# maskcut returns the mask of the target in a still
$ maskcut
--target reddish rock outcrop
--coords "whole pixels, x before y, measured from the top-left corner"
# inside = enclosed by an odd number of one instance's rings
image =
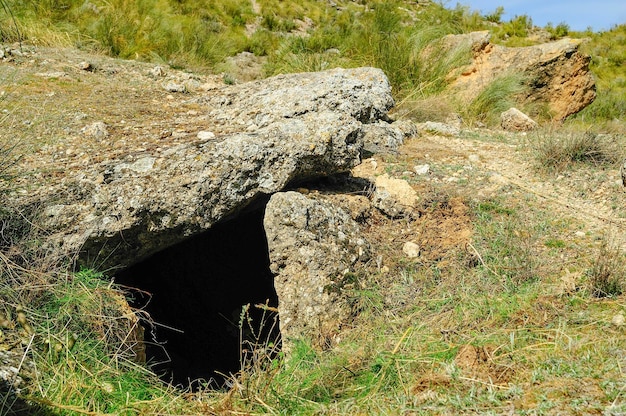
[[[522,74],[528,87],[521,99],[527,103],[546,102],[555,120],[563,120],[570,115],[575,114],[594,101],[596,96],[595,81],[589,70],[590,57],[577,50],[582,40],[565,38],[555,42],[526,47],[506,47],[489,43],[489,32],[477,32],[466,35],[455,35],[447,38],[449,45],[457,45],[463,41],[472,45],[473,61],[453,83],[452,88],[462,97],[469,102],[496,78],[511,73]]]

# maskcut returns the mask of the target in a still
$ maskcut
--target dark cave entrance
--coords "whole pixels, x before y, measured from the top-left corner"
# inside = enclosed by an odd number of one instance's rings
[[[214,388],[222,387],[225,377],[240,370],[242,351],[251,350],[250,343],[263,344],[273,341],[276,352],[280,347],[278,317],[275,311],[278,301],[269,267],[268,247],[263,224],[264,209],[257,209],[219,224],[207,231],[155,254],[117,274],[115,278],[116,282],[129,288],[132,305],[147,312],[155,324],[144,321],[147,363],[164,381],[184,387],[197,387],[204,381]],[[250,305],[245,313],[245,305]]]

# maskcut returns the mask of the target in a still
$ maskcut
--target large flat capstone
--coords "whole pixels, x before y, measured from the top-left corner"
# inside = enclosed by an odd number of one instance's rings
[[[218,134],[193,135],[170,145],[165,137],[157,149],[125,151],[102,149],[101,162],[87,165],[50,185],[33,189],[23,203],[35,201],[43,208],[40,226],[47,230],[46,245],[65,253],[79,253],[80,262],[103,269],[126,266],[209,228],[221,221],[237,215],[252,204],[265,202],[269,196],[296,182],[347,171],[360,162],[364,133],[368,125],[387,121],[387,111],[394,105],[389,82],[381,70],[372,68],[334,69],[326,72],[283,75],[256,82],[220,88],[193,99],[206,121],[205,132],[218,131]],[[116,126],[110,125],[109,130],[115,135]],[[20,206],[19,198],[13,202]]]

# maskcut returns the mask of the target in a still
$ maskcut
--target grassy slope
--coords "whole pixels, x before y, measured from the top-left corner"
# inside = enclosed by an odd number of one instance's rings
[[[507,414],[514,409],[517,414],[619,414],[626,411],[624,375],[624,329],[610,321],[624,311],[624,257],[619,250],[600,244],[610,237],[571,238],[585,225],[567,216],[556,218],[541,199],[509,184],[490,196],[477,196],[487,180],[471,170],[462,187],[408,177],[421,194],[420,220],[393,223],[385,218],[372,217],[366,234],[380,246],[387,267],[362,277],[362,287],[352,293],[362,312],[340,346],[330,351],[314,351],[304,339],[285,363],[259,361],[248,365],[228,394],[209,392],[186,396],[165,387],[120,351],[107,351],[129,333],[122,320],[125,311],[110,307],[118,293],[91,271],[72,275],[40,258],[27,224],[16,224],[11,213],[0,213],[1,222],[21,231],[14,241],[1,240],[0,321],[6,321],[1,346],[37,337],[32,348],[43,375],[31,397],[61,414],[148,414],[247,413],[318,414]],[[443,33],[457,33],[487,27],[484,19],[462,7],[447,11],[435,4],[425,9],[388,1],[366,14],[362,2],[339,2],[345,9],[328,8],[325,2],[258,1],[263,11],[258,32],[246,37],[244,25],[256,22],[251,3],[242,1],[206,2],[201,9],[196,2],[155,0],[102,2],[97,13],[79,1],[8,2],[30,41],[88,48],[126,57],[170,62],[182,66],[215,68],[225,56],[246,50],[267,56],[266,75],[279,72],[322,69],[334,65],[356,66],[366,64],[384,67],[392,80],[398,98],[413,106],[440,93],[448,70],[464,59],[462,52],[443,65],[418,59],[425,46]],[[580,129],[579,123],[609,123],[624,116],[622,51],[616,39],[624,35],[624,25],[604,34],[593,34],[585,47],[592,55],[600,92],[597,102],[570,123]],[[416,232],[430,237],[418,261],[404,259],[391,233],[410,239]],[[594,176],[606,175],[613,161],[601,161],[597,166],[577,159],[564,164],[566,177],[590,169]],[[400,177],[420,158],[402,155],[386,160],[389,172]],[[308,39],[284,35],[307,16],[316,23]],[[443,161],[433,164],[433,175],[445,177],[463,169],[463,162]],[[4,253],[11,245],[23,247],[22,262],[11,261]],[[13,155],[0,145],[0,162],[11,161]],[[0,26],[5,37],[14,36],[8,19]],[[510,31],[522,30],[523,22],[513,22]],[[30,328],[19,318],[19,305],[23,311]],[[502,141],[501,136],[485,137],[480,140]],[[340,55],[325,53],[330,48],[339,48]],[[409,27],[401,22],[419,18]],[[4,188],[11,179],[2,177]]]

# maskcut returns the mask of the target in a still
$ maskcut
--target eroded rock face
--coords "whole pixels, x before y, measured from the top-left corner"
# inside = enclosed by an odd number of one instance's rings
[[[450,36],[447,41],[451,46],[465,41],[471,45],[473,54],[473,63],[464,70],[462,75],[453,83],[452,88],[468,102],[474,98],[497,77],[510,73],[523,74],[525,81],[529,88],[524,100],[528,102],[547,102],[555,119],[562,120],[589,105],[596,97],[595,82],[589,70],[590,57],[579,52],[580,40],[566,38],[555,42],[526,47],[506,47],[489,43],[489,32],[477,32],[472,34]]]
[[[393,102],[388,81],[381,70],[370,68],[362,68],[280,76],[265,80],[218,89],[196,100],[200,110],[206,112],[206,132],[211,132],[211,125],[220,126],[216,135],[189,136],[172,147],[103,155],[104,161],[84,168],[79,173],[45,189],[34,190],[32,196],[44,206],[41,226],[50,232],[47,243],[66,252],[80,252],[82,262],[102,269],[125,266],[210,227],[221,220],[234,216],[247,206],[285,188],[287,184],[347,171],[359,162],[366,128],[369,123],[384,124]]]
[[[357,262],[367,260],[369,251],[368,243],[361,237],[359,226],[347,212],[326,201],[317,201],[295,192],[273,194],[266,208],[264,224],[268,241],[270,260],[270,268],[276,276],[274,282],[279,301],[280,323],[284,346],[288,349],[293,337],[309,336],[323,346],[333,345],[334,338],[341,328],[350,318],[352,311],[343,289],[356,285],[353,268]]]

